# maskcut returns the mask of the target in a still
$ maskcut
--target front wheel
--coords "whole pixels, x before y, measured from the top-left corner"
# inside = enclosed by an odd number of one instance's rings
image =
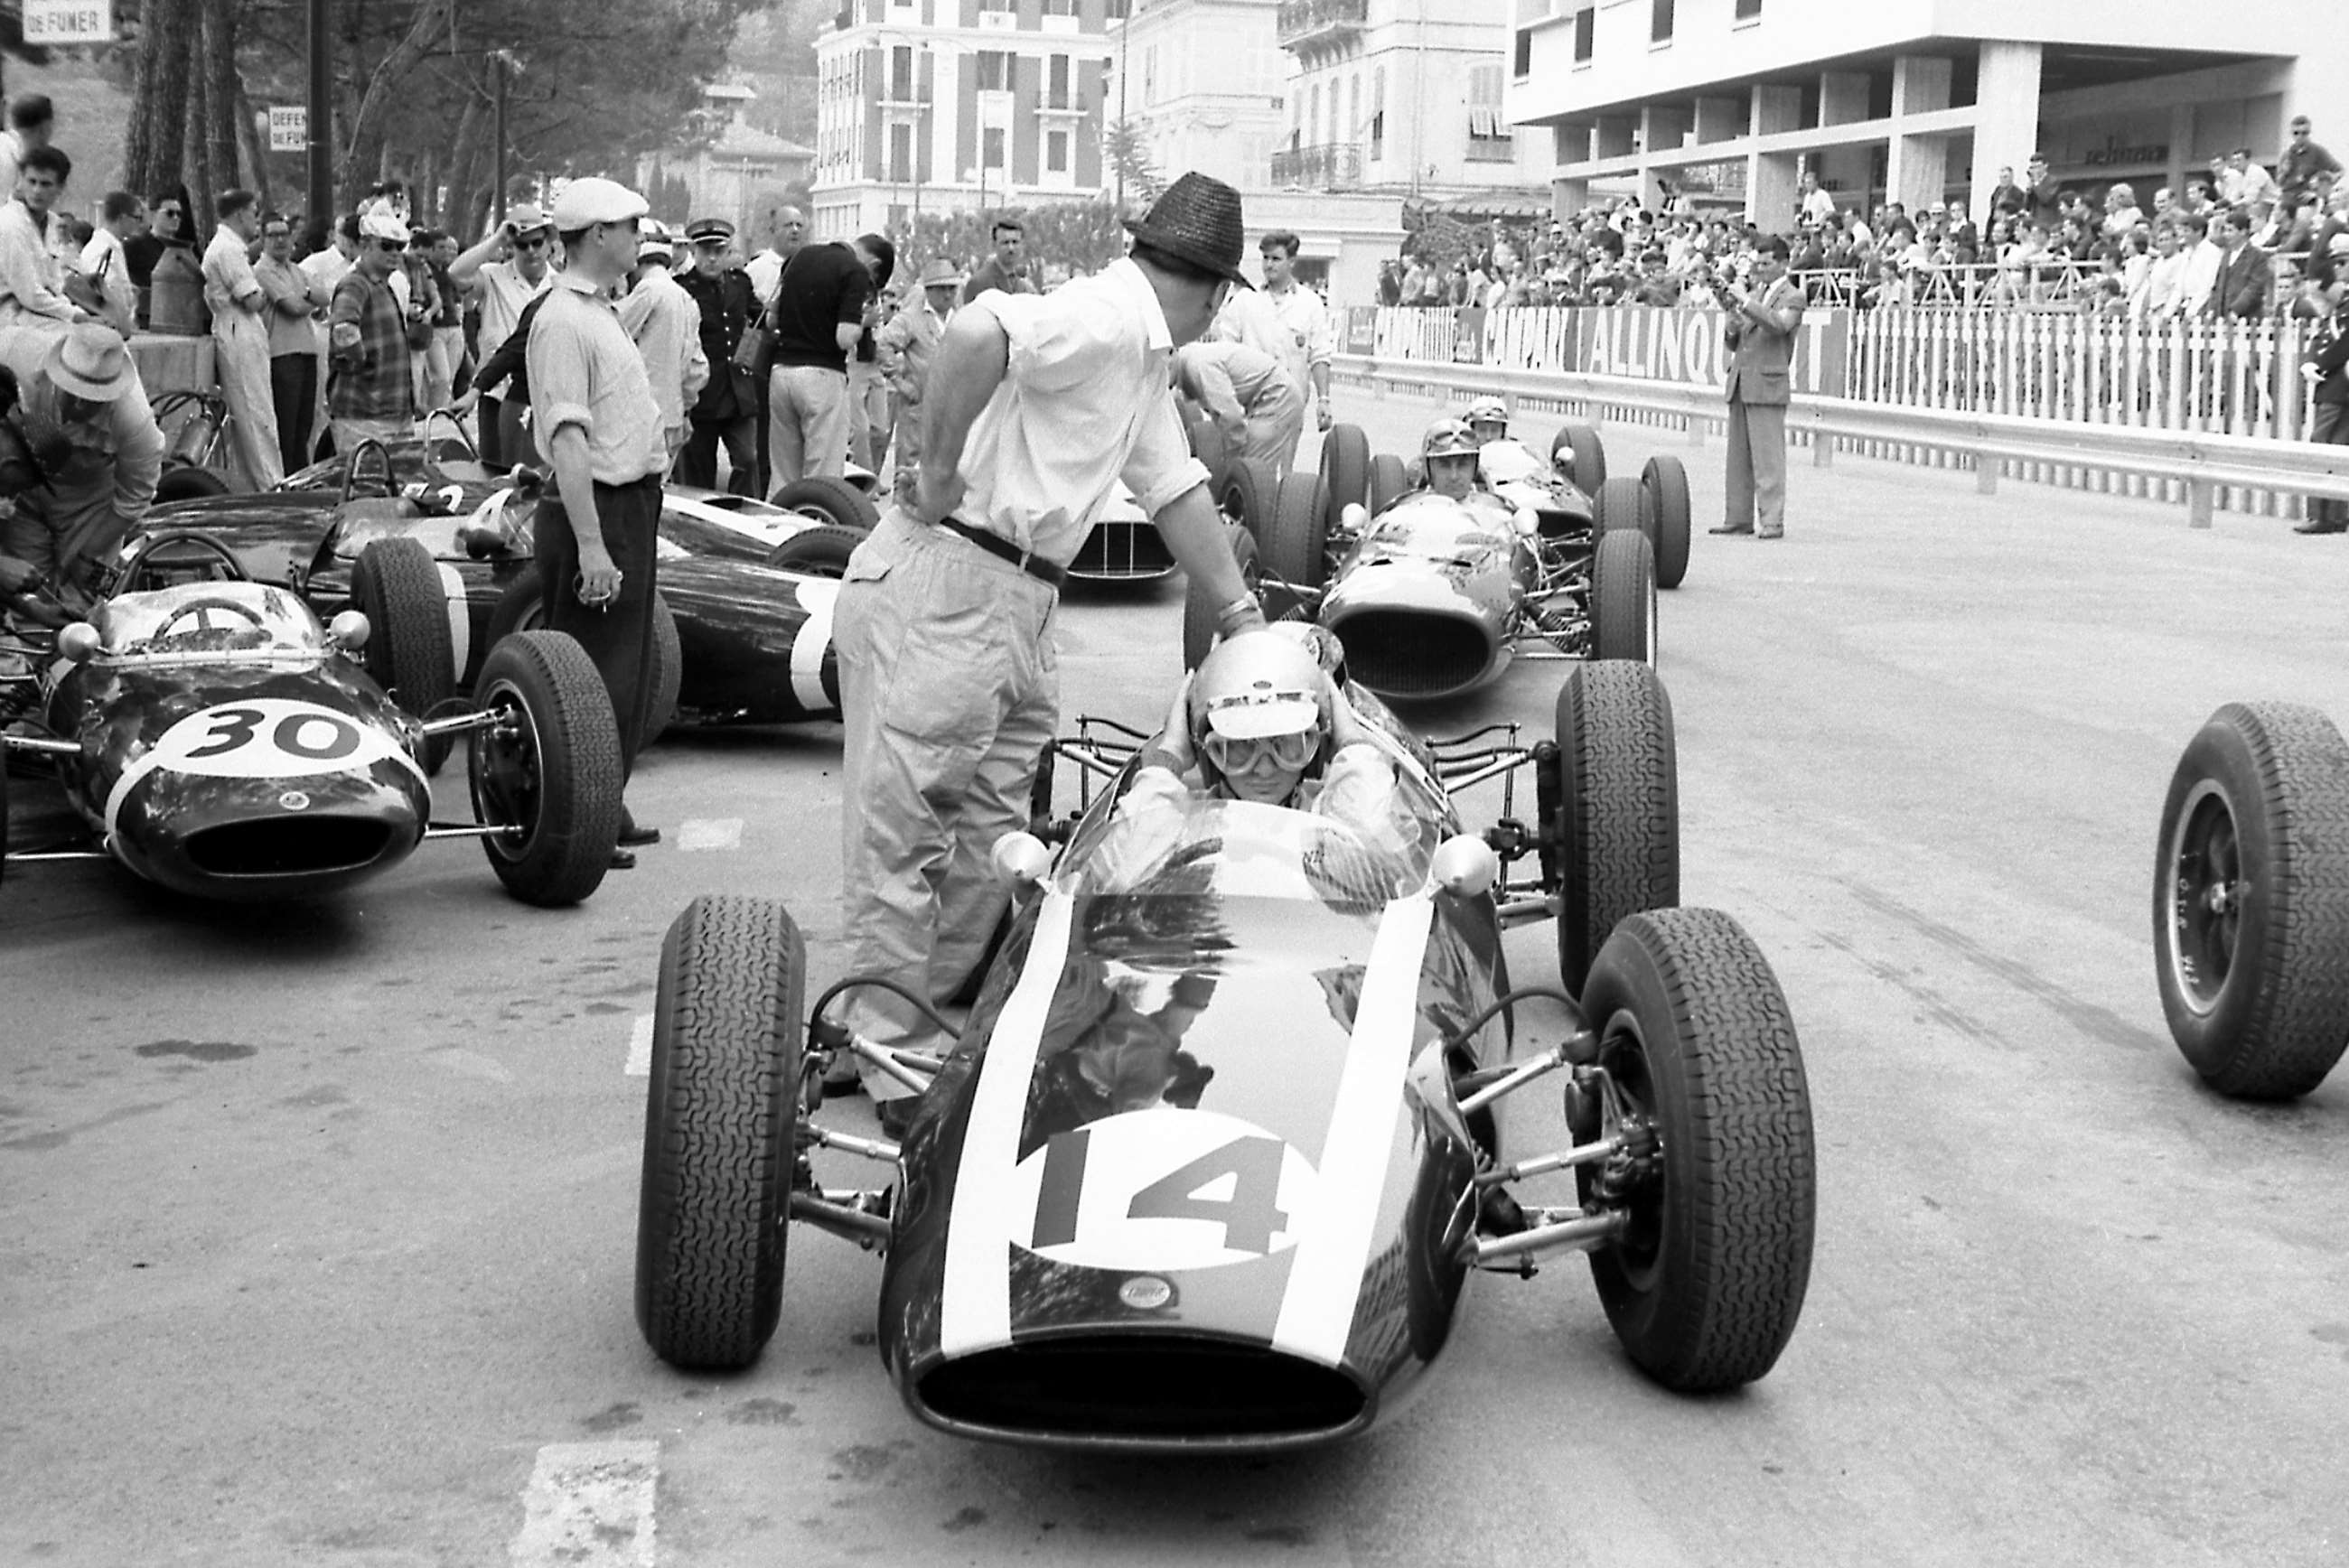
[[[1262,595],[1268,620],[1311,617],[1327,569],[1328,490],[1318,474],[1292,473],[1279,479],[1270,527],[1258,540],[1260,568],[1268,582]]]
[[[1581,1000],[1610,1093],[1578,1097],[1583,1119],[1575,1138],[1621,1138],[1625,1150],[1607,1163],[1576,1168],[1584,1211],[1621,1215],[1624,1230],[1589,1257],[1594,1284],[1611,1326],[1631,1360],[1663,1387],[1681,1392],[1721,1391],[1759,1379],[1772,1368],[1797,1325],[1810,1271],[1816,1215],[1815,1139],[1804,1064],[1791,1016],[1768,960],[1733,918],[1713,910],[1658,911],[1628,918],[1601,950]]]
[[[828,475],[809,475],[781,486],[771,499],[771,504],[834,526],[867,531],[879,522],[879,509],[870,496],[844,479]]]
[[[786,1260],[786,1204],[795,1154],[805,955],[802,936],[781,903],[739,896],[704,896],[692,901],[670,926],[663,945],[650,1055],[636,1257],[636,1315],[647,1342],[665,1362],[688,1369],[736,1370],[754,1363],[778,1325]]]
[[[607,872],[619,833],[624,780],[620,744],[610,696],[598,669],[574,639],[563,633],[528,630],[502,638],[487,655],[476,686],[477,706],[496,715],[496,724],[472,732],[469,769],[474,807],[481,823],[510,830],[481,841],[493,870],[511,893],[526,903],[547,907],[578,903],[595,892]]]
[[[1571,671],[1556,701],[1557,809],[1553,830],[1561,864],[1557,937],[1560,976],[1567,990],[1579,992],[1599,950],[1619,923],[1638,912],[1677,905],[1679,892],[1676,739],[1669,695],[1651,665],[1609,660],[1583,665]]]
[[[2158,983],[2173,1038],[2199,1075],[2221,1093],[2251,1099],[2286,1099],[2309,1093],[2322,1082],[2349,1044],[2349,745],[2324,714],[2295,704],[2230,704],[2216,711],[2183,753],[2170,782],[2160,821],[2152,903]]]
[[[1676,589],[1684,579],[1690,553],[1692,507],[1688,480],[1681,459],[1668,455],[1650,459],[1640,480],[1645,493],[1646,515],[1652,520],[1658,587],[1666,590]]]
[[[1594,659],[1654,662],[1658,573],[1648,541],[1639,532],[1610,531],[1601,533],[1593,552],[1589,594],[1590,655]]]
[[[870,535],[870,529],[831,524],[814,526],[781,542],[763,562],[769,567],[833,579],[843,578],[850,556]]]
[[[1185,671],[1196,670],[1216,641],[1222,605],[1210,603],[1211,596],[1194,585],[1186,584],[1183,634],[1183,653]],[[1238,527],[1226,525],[1226,535],[1242,579],[1252,596],[1257,593],[1258,576],[1257,542],[1252,535]]]
[[[1319,466],[1320,475],[1328,493],[1328,508],[1332,514],[1340,513],[1347,505],[1367,505],[1371,486],[1370,472],[1371,454],[1367,437],[1360,426],[1341,423],[1334,425],[1323,435]]]
[[[351,603],[368,619],[371,633],[361,656],[367,674],[409,715],[423,720],[453,695],[457,676],[450,603],[438,563],[424,542],[409,537],[376,539],[365,547],[352,571]],[[417,758],[428,774],[437,773],[448,756],[451,741],[443,737],[426,737]]]

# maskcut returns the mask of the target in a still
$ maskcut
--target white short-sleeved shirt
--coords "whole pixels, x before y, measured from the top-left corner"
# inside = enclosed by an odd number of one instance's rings
[[[475,279],[481,301],[477,351],[483,363],[495,354],[516,326],[523,308],[548,287],[557,274],[550,266],[535,284],[523,278],[512,262],[491,262],[481,266]]]
[[[235,323],[247,319],[259,322],[261,318],[238,302],[259,301],[264,293],[250,261],[245,240],[224,225],[218,229],[203,253],[204,297],[217,333],[227,333]]]
[[[966,491],[957,516],[1056,563],[1073,559],[1121,479],[1145,512],[1155,514],[1208,479],[1206,469],[1190,454],[1170,388],[1171,333],[1148,279],[1130,259],[1122,259],[1094,276],[1074,281],[1050,294],[988,294],[963,308],[989,314],[1009,339],[1005,377],[972,426],[957,469]]]
[[[554,435],[566,425],[580,427],[586,438],[591,477],[597,482],[620,486],[665,471],[669,465],[662,419],[643,359],[611,303],[594,286],[565,273],[534,319],[526,355],[533,427],[542,448],[551,451]]]
[[[1286,362],[1301,392],[1308,389],[1308,372],[1313,365],[1330,366],[1335,352],[1335,335],[1329,314],[1319,294],[1303,284],[1294,284],[1285,292],[1263,291],[1283,332]]]

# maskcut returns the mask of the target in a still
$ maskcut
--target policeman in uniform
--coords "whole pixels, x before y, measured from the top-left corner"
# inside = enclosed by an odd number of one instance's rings
[[[851,972],[891,977],[927,999],[953,995],[975,967],[1006,897],[988,863],[995,841],[1025,824],[1037,763],[1059,725],[1052,614],[1066,570],[1121,480],[1153,519],[1197,591],[1212,595],[1226,635],[1261,624],[1173,404],[1169,371],[1173,349],[1201,335],[1232,286],[1245,286],[1242,201],[1231,186],[1193,171],[1177,180],[1137,223],[1130,255],[1049,295],[986,293],[953,315],[932,362],[916,505],[895,508],[849,561],[834,614],[843,710],[843,921]],[[941,1048],[950,1044],[903,1000],[870,986],[850,993],[847,1026],[882,1048]],[[885,1131],[901,1133],[913,1111],[902,1085],[868,1071]]]
[[[732,364],[743,333],[760,309],[750,278],[740,267],[730,264],[734,226],[721,218],[706,218],[689,222],[686,234],[693,249],[692,265],[678,273],[677,281],[700,309],[700,342],[710,376],[689,414],[689,433],[674,474],[678,483],[713,489],[717,482],[717,451],[722,441],[730,465],[729,490],[740,496],[757,493],[758,391],[755,374]]]

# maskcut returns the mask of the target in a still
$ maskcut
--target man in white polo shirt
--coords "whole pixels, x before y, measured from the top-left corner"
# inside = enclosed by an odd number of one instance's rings
[[[1233,188],[1193,171],[1177,180],[1137,224],[1130,256],[1048,295],[984,294],[949,321],[932,361],[916,506],[894,509],[850,560],[834,611],[843,709],[843,897],[849,971],[892,977],[926,999],[951,996],[976,967],[1006,894],[988,866],[995,841],[1025,823],[1039,758],[1058,727],[1058,684],[1051,624],[1060,582],[1120,480],[1153,519],[1196,592],[1218,605],[1224,633],[1261,624],[1172,402],[1168,375],[1174,348],[1203,335],[1230,288],[1244,285],[1241,199]],[[900,998],[868,986],[850,993],[846,1024],[856,1036],[887,1048],[943,1048],[951,1044]],[[914,1105],[895,1079],[866,1073],[887,1132],[902,1133]]]
[[[611,695],[626,769],[642,744],[652,692],[655,568],[662,479],[670,463],[660,415],[642,357],[607,295],[633,269],[638,252],[638,220],[648,209],[644,198],[607,179],[571,181],[556,201],[550,220],[567,260],[533,321],[525,349],[533,431],[554,470],[557,492],[541,506],[535,528],[536,560],[543,574],[547,626],[575,637],[596,665]],[[652,842],[657,831],[639,831],[623,809],[622,845]],[[616,864],[633,864],[625,849]]]
[[[450,282],[456,288],[478,294],[481,314],[476,346],[477,364],[486,365],[513,331],[524,305],[546,289],[552,277],[551,263],[554,235],[543,212],[526,202],[511,209],[505,219],[480,243],[456,256],[447,270]],[[502,427],[502,400],[484,395],[478,401],[476,412],[480,450],[484,463],[499,466],[514,459],[506,453]]]

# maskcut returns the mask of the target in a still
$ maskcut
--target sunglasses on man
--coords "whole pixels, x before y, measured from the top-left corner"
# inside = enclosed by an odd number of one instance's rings
[[[407,248],[402,242],[379,238],[375,241],[376,248],[380,252],[390,254],[399,254]]]
[[[517,236],[514,242],[518,249],[528,250],[543,250],[548,243],[549,238],[546,232],[542,231]]]

